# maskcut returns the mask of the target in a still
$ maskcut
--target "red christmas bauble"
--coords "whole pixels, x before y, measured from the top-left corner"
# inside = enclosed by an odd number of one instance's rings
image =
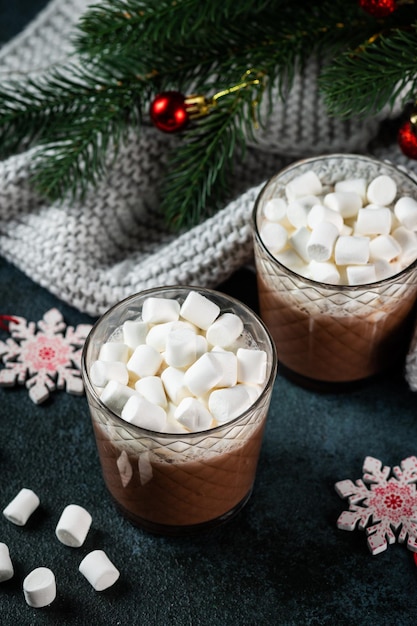
[[[398,142],[399,146],[404,154],[409,158],[417,160],[417,135],[416,130],[412,124],[408,119],[407,121],[400,126],[398,133]]]
[[[176,91],[167,91],[160,93],[156,96],[151,104],[150,111],[150,116],[153,123],[158,129],[164,132],[171,133],[176,132],[182,129],[187,125],[189,119],[184,95]]]
[[[397,7],[397,4],[396,0],[359,0],[359,6],[365,11],[374,17],[379,18],[385,17],[389,15],[395,11]]]

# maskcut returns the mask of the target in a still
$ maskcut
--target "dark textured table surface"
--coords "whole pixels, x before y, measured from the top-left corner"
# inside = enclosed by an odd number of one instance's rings
[[[12,579],[0,584],[0,623],[6,625],[70,625],[223,626],[302,625],[409,626],[417,624],[417,570],[412,554],[403,543],[391,545],[385,552],[373,557],[367,548],[365,531],[345,532],[336,527],[337,518],[348,505],[335,492],[334,485],[338,480],[361,478],[364,457],[374,456],[390,467],[417,453],[417,399],[399,371],[348,393],[320,394],[296,386],[278,374],[273,395],[253,496],[240,514],[227,525],[192,538],[155,537],[135,528],[117,513],[103,484],[85,397],[72,396],[63,391],[54,392],[44,404],[34,405],[23,386],[0,388],[0,509],[4,508],[22,487],[32,488],[42,503],[24,528],[0,518],[0,540],[8,544],[16,571]],[[92,321],[45,291],[0,257],[0,315],[17,315],[36,322],[52,307],[58,307],[69,326]],[[91,512],[94,521],[85,544],[79,549],[65,547],[55,538],[55,527],[63,507],[75,501]],[[96,592],[78,571],[79,562],[91,549],[103,548],[122,574],[116,584],[104,592]],[[26,604],[22,590],[23,578],[34,568],[43,565],[53,569],[57,582],[57,600],[47,608],[33,609]],[[253,274],[243,270],[221,287],[257,308]],[[17,3],[15,12],[9,11],[8,35],[14,35],[33,14],[34,3]],[[7,340],[8,333],[0,329],[0,340]],[[0,17],[5,15],[4,1],[0,2]]]

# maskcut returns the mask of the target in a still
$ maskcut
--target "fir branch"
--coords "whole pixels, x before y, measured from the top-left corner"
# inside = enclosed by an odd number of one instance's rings
[[[329,112],[340,117],[365,116],[378,113],[387,105],[391,107],[399,97],[404,104],[417,97],[417,72],[415,56],[404,52],[417,49],[417,23],[406,29],[394,29],[387,35],[381,35],[363,45],[360,49],[346,52],[339,56],[322,72],[319,83],[324,95]]]
[[[192,226],[211,215],[219,209],[220,200],[224,198],[227,182],[227,176],[231,173],[236,152],[244,154],[247,138],[252,132],[253,101],[248,99],[248,93],[241,93],[233,96],[229,96],[206,117],[200,120],[198,124],[187,132],[185,139],[176,149],[168,162],[168,173],[163,183],[161,207],[168,223],[176,230]]]

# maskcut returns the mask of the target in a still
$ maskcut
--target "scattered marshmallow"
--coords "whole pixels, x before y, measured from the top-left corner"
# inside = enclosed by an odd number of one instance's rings
[[[162,357],[159,351],[147,344],[140,344],[134,351],[127,363],[127,368],[130,374],[137,377],[151,376],[156,374],[162,362]]]
[[[220,307],[215,303],[196,291],[191,290],[187,295],[181,307],[180,311],[183,318],[194,324],[200,329],[205,330],[213,323],[220,313]]]
[[[408,229],[415,231],[417,230],[417,200],[409,196],[405,196],[398,199],[394,206],[394,211],[395,215],[401,224]]]
[[[367,198],[369,202],[382,206],[387,206],[393,202],[397,193],[397,187],[395,182],[389,175],[379,175],[368,184],[367,191]]]
[[[0,582],[6,581],[10,579],[14,576],[14,570],[13,565],[11,560],[8,546],[4,543],[0,542]]]
[[[312,231],[307,244],[307,253],[310,260],[323,261],[327,261],[332,257],[334,245],[339,234],[338,228],[332,222],[319,222]]]
[[[226,347],[232,345],[235,340],[240,336],[243,331],[243,323],[240,317],[233,313],[222,313],[206,331],[206,336],[208,343],[214,346]]]
[[[65,507],[56,526],[55,533],[60,542],[69,547],[81,547],[83,544],[89,531],[92,521],[92,517],[86,509],[76,504],[70,504]]]
[[[244,383],[261,384],[265,382],[267,369],[267,353],[263,350],[258,350],[242,348],[239,348],[236,353],[237,361],[237,382]]]
[[[342,265],[365,264],[368,262],[370,253],[370,240],[368,237],[360,236],[340,236],[336,241],[334,254],[335,256],[335,261],[337,265]]]
[[[200,400],[190,397],[182,400],[174,412],[174,417],[182,424],[187,427],[190,431],[195,432],[205,430],[211,427],[213,420],[213,416]]]
[[[87,555],[81,562],[79,566],[79,571],[88,581],[96,591],[102,591],[110,587],[118,580],[120,573],[103,550],[94,550]]]
[[[144,322],[153,324],[178,320],[180,312],[180,303],[175,299],[152,297],[148,297],[144,302],[142,308],[142,319]]]
[[[121,418],[133,425],[147,429],[162,432],[166,424],[166,412],[162,407],[151,402],[138,394],[134,394],[128,399],[121,412]]]
[[[106,361],[98,360],[93,362],[90,368],[90,376],[92,384],[98,387],[104,387],[111,380],[115,380],[124,385],[127,385],[129,380],[129,374],[125,363],[118,361]]]
[[[11,522],[19,526],[24,526],[29,518],[38,507],[40,503],[39,497],[31,490],[26,488],[22,488],[12,501],[11,501],[3,511],[3,515]]]
[[[23,590],[25,599],[28,605],[35,608],[41,608],[49,605],[56,599],[56,582],[54,573],[49,568],[43,567],[38,567],[27,575],[23,582]]]

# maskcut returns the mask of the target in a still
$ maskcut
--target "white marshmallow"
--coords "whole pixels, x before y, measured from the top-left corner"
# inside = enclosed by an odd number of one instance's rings
[[[394,201],[397,191],[397,187],[395,182],[389,175],[379,175],[368,184],[367,191],[367,198],[370,203],[378,204],[385,207]]]
[[[171,330],[168,334],[166,339],[165,358],[166,363],[170,366],[178,368],[187,367],[196,360],[197,352],[197,335],[191,330],[187,329],[185,330]]]
[[[123,324],[122,328],[123,342],[133,350],[139,345],[145,343],[147,333],[149,329],[148,324],[142,321],[126,320]]]
[[[298,200],[293,200],[288,204],[286,216],[289,223],[295,228],[299,228],[307,226],[307,221],[310,208]]]
[[[101,347],[99,353],[98,360],[108,362],[122,362],[126,363],[128,360],[131,352],[126,344],[122,342],[116,341],[111,341],[103,343]]]
[[[196,358],[199,358],[203,354],[208,351],[208,343],[206,337],[203,335],[196,335]]]
[[[121,412],[121,418],[127,422],[141,428],[152,430],[159,432],[163,432],[166,424],[166,412],[161,406],[154,404],[139,394],[135,394],[128,399]]]
[[[0,582],[6,581],[10,579],[14,576],[14,570],[13,565],[11,560],[8,546],[4,543],[0,542]]]
[[[165,391],[169,399],[177,406],[183,398],[191,396],[191,392],[185,382],[185,371],[172,367],[168,367],[162,371],[161,376]]]
[[[60,517],[55,530],[56,535],[60,542],[69,547],[81,547],[83,544],[89,531],[92,521],[92,517],[86,509],[76,504],[70,504],[65,507]]]
[[[135,383],[135,390],[150,402],[160,406],[165,409],[167,406],[167,400],[165,390],[161,378],[158,376],[148,376],[140,379]]]
[[[281,264],[299,274],[305,264],[303,260],[294,249],[288,249],[283,252],[274,256]],[[308,238],[309,234],[307,230]]]
[[[145,341],[146,344],[151,346],[160,352],[164,352],[166,348],[166,341],[169,333],[174,330],[188,329],[189,330],[197,331],[196,327],[192,324],[188,322],[179,320],[179,321],[160,323],[161,324],[156,324],[150,328]]]
[[[216,387],[216,386],[222,377],[223,373],[219,366],[215,355],[212,352],[203,354],[194,364],[189,367],[184,376],[184,381],[191,393],[195,396],[199,397],[204,396],[207,392]]]
[[[367,182],[365,178],[353,178],[341,180],[336,182],[334,187],[336,192],[352,192],[358,195],[361,199],[362,203],[365,202],[366,198]]]
[[[348,219],[356,216],[359,210],[364,205],[361,197],[359,194],[352,191],[336,191],[328,193],[324,197],[323,202],[325,206],[339,213],[343,219]]]
[[[319,223],[325,221],[333,223],[337,227],[339,234],[343,227],[344,223],[342,215],[338,212],[330,208],[324,206],[320,204],[315,204],[310,210],[307,220],[307,224],[309,228],[313,230]]]
[[[328,261],[332,255],[335,242],[339,234],[337,227],[332,223],[324,221],[326,222],[320,222],[312,231],[307,246],[307,253],[310,260],[323,261]]]
[[[382,259],[376,259],[373,264],[375,268],[376,280],[378,281],[386,279],[386,278],[394,276],[400,269],[399,264],[397,263],[390,263]]]
[[[145,322],[154,324],[178,320],[180,312],[180,303],[175,299],[152,297],[147,297],[143,303],[142,310],[142,320]]]
[[[123,385],[127,385],[129,381],[129,374],[125,363],[120,361],[104,361],[98,360],[93,362],[90,368],[90,376],[92,384],[98,387],[103,387],[111,380],[115,380]]]
[[[336,242],[334,253],[335,261],[337,265],[343,265],[364,264],[368,262],[370,253],[369,251],[370,239],[367,237],[352,235],[354,236],[340,236]]]
[[[237,381],[238,367],[237,357],[234,352],[225,350],[216,346],[212,349],[211,353],[215,358],[218,367],[221,372],[221,376],[217,383],[217,387],[226,387],[235,385]]]
[[[30,517],[40,504],[39,497],[30,489],[22,488],[12,501],[9,503],[3,511],[3,514],[7,520],[19,526],[24,526]]]
[[[236,353],[237,361],[237,379],[239,383],[260,384],[265,383],[267,368],[267,353],[263,350],[255,349],[239,348]]]
[[[56,582],[54,573],[49,568],[43,567],[38,567],[29,574],[26,577],[23,582],[23,590],[25,599],[28,605],[35,608],[40,608],[51,604],[56,599]]]
[[[120,416],[123,408],[129,398],[136,394],[135,390],[114,380],[110,380],[104,388],[101,394],[100,399],[109,409],[119,416]]]
[[[118,580],[120,573],[103,550],[94,550],[87,555],[81,562],[79,566],[80,573],[85,576],[85,577],[96,591],[101,591],[106,589],[113,585]]]
[[[378,259],[382,259],[389,262],[401,254],[401,247],[397,240],[393,236],[389,235],[379,235],[371,240],[369,246],[370,254],[370,258],[374,260]]]
[[[220,307],[214,302],[196,291],[190,291],[182,304],[180,311],[182,317],[192,323],[200,329],[205,330],[211,325],[218,316],[220,312]]]
[[[222,313],[206,331],[206,338],[209,344],[215,346],[226,347],[231,345],[241,334],[244,328],[243,322],[239,316],[233,313]]]
[[[290,238],[290,242],[293,248],[299,257],[306,262],[309,262],[310,260],[307,249],[308,243],[311,235],[311,231],[305,227],[301,227],[292,234]]]
[[[218,422],[223,423],[231,420],[240,415],[251,406],[252,402],[251,394],[249,392],[246,385],[239,384],[233,387],[219,389],[212,391],[209,397],[208,404],[209,410]]]
[[[285,246],[288,240],[288,236],[287,229],[279,223],[265,221],[262,225],[260,229],[260,236],[266,247],[273,253],[281,251]]]
[[[267,220],[271,222],[278,222],[284,219],[286,215],[287,205],[284,199],[280,198],[273,198],[266,202],[263,208],[263,212]]]
[[[311,279],[318,282],[332,284],[340,284],[340,273],[337,268],[334,264],[328,261],[323,262],[319,262],[312,260],[309,264],[308,268]]]
[[[286,184],[285,191],[287,197],[289,201],[293,200],[302,196],[309,195],[320,195],[322,192],[322,184],[320,179],[316,173],[310,170],[293,178],[290,182]]]
[[[394,211],[395,215],[401,224],[408,229],[415,231],[417,230],[417,202],[413,197],[405,196],[398,199],[394,207]]]
[[[392,211],[386,207],[379,208],[372,208],[374,209],[363,208],[358,211],[357,219],[355,225],[355,233],[365,235],[377,235],[381,234],[386,235],[390,234],[392,223]]]
[[[400,226],[393,231],[392,235],[400,245],[402,250],[401,255],[401,261],[406,265],[407,265],[414,261],[417,257],[417,233],[408,229],[403,226]]]
[[[156,374],[160,367],[162,362],[162,357],[158,350],[147,344],[140,344],[134,351],[127,363],[127,368],[130,374],[139,377],[151,376]]]
[[[359,285],[371,283],[377,281],[375,267],[372,263],[368,265],[355,265],[346,267],[346,272],[348,280],[348,285]]]
[[[179,422],[190,430],[194,432],[209,429],[214,418],[204,405],[198,399],[189,397],[182,400],[175,411],[174,416]]]

